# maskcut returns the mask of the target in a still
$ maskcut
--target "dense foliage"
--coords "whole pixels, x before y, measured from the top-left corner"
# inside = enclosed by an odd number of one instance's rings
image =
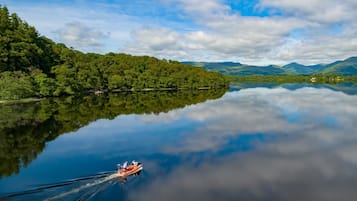
[[[125,54],[118,54],[110,53],[103,55],[91,53],[86,54],[66,47],[64,44],[58,44],[43,36],[39,35],[35,28],[23,21],[15,14],[10,14],[6,7],[0,7],[0,99],[16,99],[30,97],[37,97],[67,95],[72,95],[87,91],[106,90],[140,90],[149,88],[154,89],[176,89],[219,88],[227,85],[227,81],[224,76],[217,73],[206,71],[202,68],[185,65],[175,61],[160,60],[152,57],[144,56],[133,56]]]
[[[65,133],[74,131],[98,119],[114,119],[116,116],[124,114],[155,114],[168,111],[205,101],[209,99],[215,99],[220,97],[226,92],[226,88],[217,90],[191,90],[169,91],[161,91],[117,93],[98,96],[87,96],[74,98],[70,96],[65,98],[51,98],[41,101],[28,104],[0,104],[0,178],[4,176],[9,176],[14,173],[18,173],[21,167],[29,165],[45,147],[45,143],[54,139],[58,136]]]

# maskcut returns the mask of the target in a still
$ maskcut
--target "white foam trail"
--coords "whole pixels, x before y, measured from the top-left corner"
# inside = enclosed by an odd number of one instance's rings
[[[119,177],[120,176],[116,173],[111,175],[110,175],[102,179],[95,181],[91,183],[88,183],[77,188],[73,189],[70,191],[63,193],[60,194],[50,198],[45,199],[44,201],[50,201],[58,199],[69,195],[74,193],[78,193],[80,191],[84,189],[98,185],[111,180]]]

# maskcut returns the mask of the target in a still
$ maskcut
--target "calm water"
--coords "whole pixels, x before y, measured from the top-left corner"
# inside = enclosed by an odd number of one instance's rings
[[[177,200],[247,200],[251,201],[262,200],[309,200],[313,201],[326,200],[350,201],[357,197],[357,87],[353,85],[324,86],[296,85],[250,85],[234,84],[229,91],[171,92],[156,92],[136,94],[112,94],[108,96],[58,99],[20,105],[0,105],[0,149],[0,199],[17,200]],[[124,181],[111,177],[117,163],[133,159],[143,162],[144,169],[139,176],[131,177]]]

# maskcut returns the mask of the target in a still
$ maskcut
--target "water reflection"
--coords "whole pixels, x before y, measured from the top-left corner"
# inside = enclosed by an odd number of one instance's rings
[[[356,96],[350,96],[339,92],[335,92],[328,89],[303,88],[293,91],[282,88],[273,89],[259,88],[243,90],[239,92],[232,92],[228,93],[220,100],[208,102],[194,107],[162,114],[158,117],[148,116],[141,117],[142,120],[150,122],[159,121],[165,121],[183,118],[187,118],[193,121],[206,122],[203,126],[197,127],[194,133],[188,133],[186,137],[182,139],[182,146],[174,147],[169,146],[166,150],[170,152],[195,151],[202,151],[216,149],[220,147],[226,142],[228,137],[244,134],[252,134],[263,133],[267,135],[272,134],[276,135],[281,134],[295,136],[304,136],[320,143],[330,144],[337,143],[341,140],[349,140],[357,136],[352,135],[355,131],[355,126],[357,118]]]
[[[143,117],[143,121],[159,121],[167,115],[172,119],[188,118],[194,121],[205,122],[204,126],[197,127],[195,131],[184,136],[177,147],[166,145],[163,151],[170,154],[191,155],[209,153],[209,157],[204,160],[197,166],[195,162],[183,163],[169,174],[158,178],[149,185],[130,195],[133,200],[312,200],[351,200],[357,196],[354,188],[357,184],[357,134],[355,130],[357,122],[357,96],[351,96],[327,89],[305,88],[292,91],[282,88],[273,89],[259,88],[254,88],[226,94],[223,98],[200,105],[166,114],[161,115],[160,119],[151,117]],[[248,152],[232,151],[227,155],[218,156],[213,153],[223,153],[229,147],[231,142],[236,136],[255,135],[260,133],[274,138],[268,142],[256,141],[253,149]]]
[[[312,152],[304,154],[286,154],[272,149],[250,153],[239,154],[219,160],[214,163],[206,163],[202,164],[198,167],[187,166],[181,166],[169,175],[157,179],[148,186],[139,190],[134,192],[130,195],[132,200],[232,200],[302,200],[320,201],[333,200],[353,200],[357,195],[355,188],[357,183],[356,166],[345,162],[340,158],[332,153],[334,150],[327,151],[323,149],[318,149]]]
[[[263,87],[266,88],[276,88],[280,87],[281,88],[285,88],[290,90],[294,90],[299,89],[304,87],[319,88],[332,89],[330,90],[339,91],[348,94],[352,95],[356,95],[357,93],[357,84],[355,83],[350,83],[346,82],[334,84],[323,84],[303,83],[298,83],[300,84],[294,83],[243,83],[233,82],[230,87],[230,91],[237,91],[242,89],[253,88]]]
[[[62,99],[51,99],[29,104],[0,105],[0,178],[4,176],[9,176],[14,173],[18,173],[21,167],[29,165],[43,150],[46,142],[53,140],[58,136],[65,133],[72,132],[98,119],[112,119],[121,114],[157,114],[179,108],[183,108],[187,105],[194,104],[221,97],[227,90],[204,90],[200,91],[159,92],[109,94],[106,96],[88,96],[80,98],[70,97]]]
[[[13,176],[0,182],[0,188],[7,188],[2,192],[12,192],[17,190],[8,186],[15,183],[23,190],[26,184],[47,181],[48,177],[55,177],[51,182],[71,178],[92,172],[107,170],[118,162],[135,159],[142,161],[145,167],[141,175],[125,185],[113,184],[90,199],[93,200],[248,200],[252,201],[261,200],[353,200],[357,195],[354,188],[357,184],[357,135],[355,130],[357,123],[357,96],[325,88],[308,87],[288,89],[283,87],[276,88],[250,88],[226,93],[219,99],[212,99],[200,104],[191,105],[164,113],[138,112],[139,104],[133,105],[131,110],[119,110],[128,102],[118,100],[112,101],[88,101],[92,106],[84,105],[76,107],[70,104],[58,108],[64,108],[63,112],[59,109],[48,119],[54,119],[55,125],[71,125],[72,131],[98,118],[116,117],[110,120],[98,120],[67,135],[63,135],[50,143],[31,168],[24,170],[17,176]],[[156,99],[134,98],[143,102],[150,102]],[[30,200],[40,200],[44,197],[33,195]],[[178,100],[187,101],[187,96],[182,96],[182,100],[175,98],[174,103]],[[60,126],[53,126],[61,131],[67,130]],[[52,191],[54,195],[67,192]],[[130,114],[130,111],[138,115],[116,115],[123,114]],[[72,194],[75,198],[82,195]],[[63,114],[61,119],[58,114]]]

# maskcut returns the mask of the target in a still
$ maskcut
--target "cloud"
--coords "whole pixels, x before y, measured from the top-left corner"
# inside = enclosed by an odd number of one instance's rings
[[[90,49],[99,49],[105,45],[100,41],[104,40],[104,39],[109,36],[105,34],[100,31],[93,28],[91,28],[82,23],[78,22],[72,22],[74,23],[69,23],[59,30],[56,31],[59,37],[60,41],[62,41],[66,44],[68,44],[74,47],[75,48],[92,50]]]
[[[356,16],[355,12],[354,12],[357,7],[356,1],[344,0],[340,1],[332,0],[292,0],[288,1],[280,0],[261,0],[258,6],[263,7],[272,7],[278,9],[283,13],[287,15],[292,15],[300,18],[304,18],[308,20],[316,23],[327,24],[331,24],[339,22],[349,21],[353,21]]]
[[[148,48],[153,50],[156,51],[160,51],[164,50],[168,47],[178,49],[179,45],[179,34],[168,29],[164,28],[160,28],[156,29],[152,28],[147,28],[149,29],[142,29],[136,30],[133,32],[133,36],[138,44],[136,45],[140,45],[145,44]]]
[[[53,3],[36,3],[32,2],[20,3],[9,1],[10,2],[5,2],[11,12],[16,12],[22,18],[30,24],[36,27],[40,34],[48,37],[57,42],[65,43],[68,46],[72,46],[83,51],[89,51],[103,53],[111,51],[116,52],[118,51],[119,47],[131,40],[131,31],[140,27],[139,21],[145,21],[129,15],[108,10],[107,4],[104,5],[100,4],[93,5],[89,4],[74,3],[70,5]],[[93,45],[85,47],[85,41],[74,41],[80,34],[84,34],[89,39],[88,43]],[[90,33],[85,33],[85,31],[89,31]],[[97,47],[101,45],[101,49]],[[68,28],[72,30],[65,30]],[[75,36],[72,34],[78,34]]]
[[[193,1],[179,1],[178,3],[185,13],[207,29],[203,30],[193,31],[182,33],[170,29],[171,35],[161,34],[160,39],[165,40],[176,32],[177,43],[173,46],[169,45],[165,47],[165,52],[167,52],[176,59],[183,60],[202,58],[200,60],[206,59],[215,60],[222,58],[234,60],[240,59],[244,60],[253,60],[265,57],[266,52],[271,52],[274,47],[278,47],[284,43],[284,37],[289,35],[290,30],[302,27],[303,23],[298,19],[273,18],[243,17],[235,13],[230,13],[229,7],[223,5],[218,1],[207,1],[203,2]],[[139,50],[146,49],[141,54],[148,54],[152,53],[165,58],[165,54],[158,53],[155,49],[150,46],[145,44],[145,40],[141,40],[141,44],[134,41],[130,46],[131,47],[124,50],[135,53],[141,52]],[[155,33],[148,32],[148,36],[157,33],[156,30]],[[137,35],[133,35],[133,39],[137,39]],[[151,44],[151,39],[146,41]],[[180,48],[176,48],[178,43]],[[179,52],[176,56],[174,52]]]
[[[171,0],[171,2],[181,8],[186,15],[199,25],[197,30],[182,32],[172,29],[168,32],[178,35],[176,44],[165,48],[165,52],[159,52],[143,41],[138,45],[136,36],[132,36],[134,40],[129,52],[138,53],[144,49],[143,53],[161,57],[167,57],[182,60],[199,60],[204,61],[231,60],[257,64],[271,62],[282,64],[292,61],[296,61],[306,64],[331,62],[337,59],[343,59],[357,54],[356,33],[356,24],[354,20],[357,16],[353,14],[356,6],[353,1],[327,1],[315,0],[311,2],[301,1],[261,0],[255,7],[259,9],[277,10],[282,15],[260,16],[244,16],[218,0],[201,1],[191,0]],[[293,34],[300,29],[300,35]],[[163,35],[163,40],[170,36]],[[327,49],[330,51],[322,51]]]
[[[141,30],[142,36],[133,35],[134,42],[126,49],[135,54],[145,53],[150,53],[164,57],[166,55],[159,52],[152,45],[151,35],[155,34],[165,41],[175,35],[176,43],[165,47],[165,52],[175,59],[184,60],[210,57],[210,59],[229,58],[235,59],[240,58],[250,58],[254,59],[261,58],[274,47],[279,46],[284,42],[283,38],[289,34],[290,30],[304,26],[302,21],[295,19],[266,18],[262,19],[257,17],[243,17],[235,13],[231,14],[229,7],[221,4],[220,1],[206,1],[204,2],[192,0],[194,1],[183,1],[175,2],[194,20],[205,28],[205,30],[190,31],[181,33],[174,30],[163,29],[158,29],[153,33],[153,29]],[[141,40],[146,37],[148,40]],[[174,52],[179,52],[176,56]],[[164,33],[159,35],[158,32]]]
[[[326,0],[315,0],[311,1],[297,0],[288,1],[278,0],[261,0],[258,6],[262,8],[267,7],[278,9],[285,16],[289,16],[299,19],[303,19],[308,23],[303,28],[303,37],[295,37],[287,38],[285,44],[275,49],[269,56],[275,60],[280,59],[288,61],[296,61],[302,63],[312,64],[321,63],[327,63],[332,61],[349,57],[357,54],[357,40],[355,36],[357,35],[357,25],[355,20],[357,17],[355,10],[357,9],[357,5],[356,1],[344,0],[345,1]]]
[[[155,56],[172,58],[180,60],[222,60],[222,58],[229,58],[235,60],[239,58],[243,60],[256,59],[263,58],[266,53],[271,51],[273,47],[279,46],[284,43],[283,36],[289,34],[290,29],[299,27],[299,22],[295,20],[286,20],[286,23],[279,24],[275,19],[267,19],[262,22],[257,19],[253,18],[249,20],[244,20],[237,16],[223,21],[219,20],[210,22],[211,29],[207,31],[194,31],[182,33],[164,28],[153,29],[149,28],[139,30],[132,35],[134,40],[131,44],[122,49],[134,54],[150,54]],[[275,30],[268,33],[264,33],[258,29],[270,29]],[[257,25],[259,28],[252,28]],[[156,39],[160,38],[161,42]],[[160,49],[157,48],[159,43]],[[167,41],[171,42],[169,45]]]
[[[49,36],[58,42],[72,43],[68,46],[80,46],[84,43],[75,44],[66,37],[60,37],[54,32],[70,24],[79,23],[95,32],[100,32],[106,36],[102,40],[96,39],[97,44],[104,44],[99,51],[96,44],[79,50],[107,52],[111,51],[116,52],[120,51],[133,54],[154,56],[162,58],[181,60],[210,61],[237,61],[250,64],[284,64],[294,61],[305,64],[326,63],[357,55],[357,47],[356,0],[310,0],[293,0],[289,1],[279,0],[258,0],[248,12],[246,7],[231,6],[232,2],[224,0],[209,0],[205,1],[193,0],[170,0],[150,1],[134,0],[129,3],[121,0],[109,2],[105,1],[95,2],[77,1],[71,6],[65,3],[23,3],[4,0],[11,10],[16,12],[30,23],[36,26],[42,34]]]
[[[189,14],[191,14],[194,16],[197,14],[201,16],[210,17],[213,15],[219,15],[224,13],[225,12],[230,10],[230,8],[222,3],[220,0],[207,0],[203,2],[204,1],[196,0],[173,0],[174,3],[176,3]]]

